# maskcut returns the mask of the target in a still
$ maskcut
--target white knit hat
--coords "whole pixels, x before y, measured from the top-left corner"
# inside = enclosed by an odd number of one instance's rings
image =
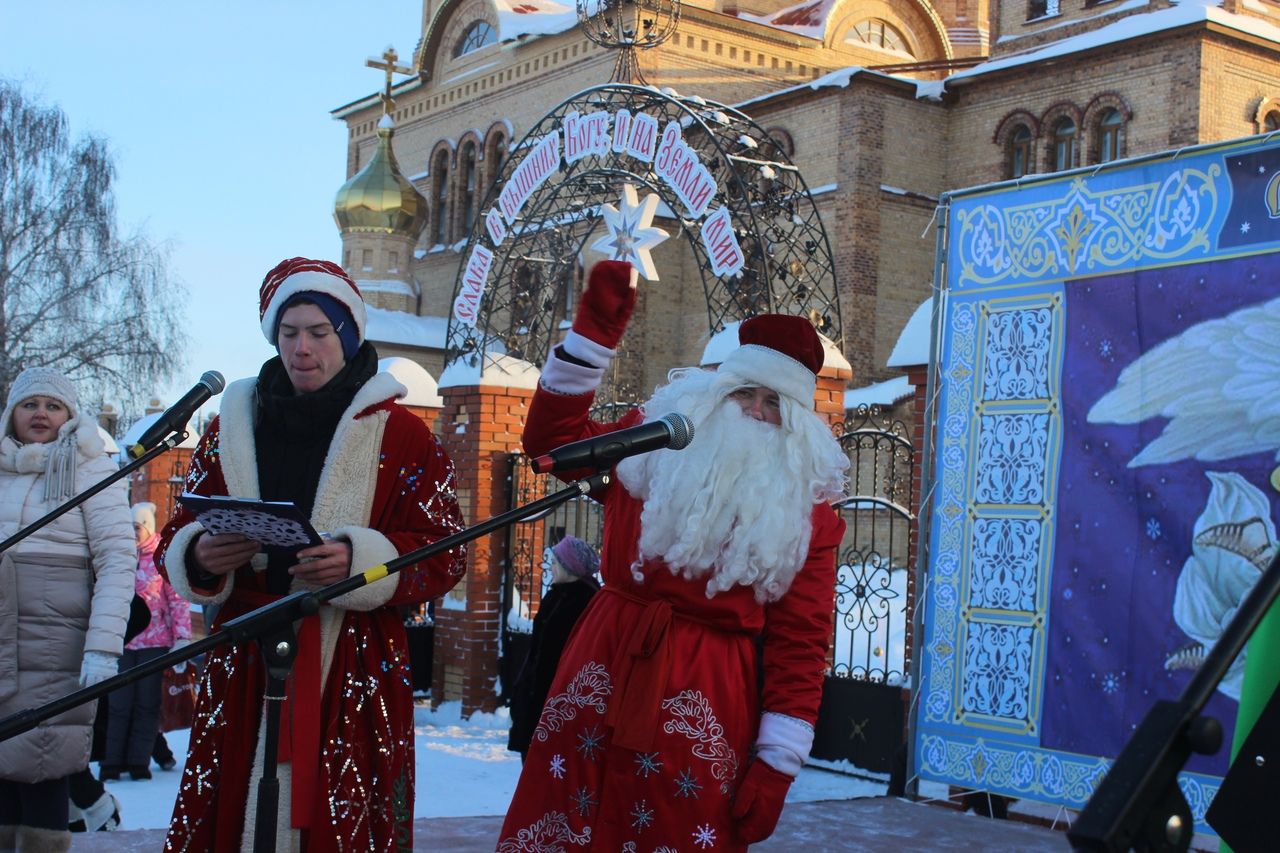
[[[32,367],[24,370],[16,377],[11,385],[3,414],[0,418],[0,435],[9,435],[12,431],[12,413],[19,403],[34,396],[44,396],[59,400],[68,410],[70,419],[76,417],[78,409],[78,398],[74,387],[71,382],[58,371],[48,367]]]
[[[141,502],[134,504],[131,508],[132,512],[133,522],[142,526],[151,534],[156,533],[156,508],[154,503],[148,502]]]

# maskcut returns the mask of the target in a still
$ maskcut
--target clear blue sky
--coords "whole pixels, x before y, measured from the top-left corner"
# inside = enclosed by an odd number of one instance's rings
[[[421,0],[222,0],[216,3],[145,0],[0,0],[0,77],[18,81],[27,93],[64,109],[74,135],[89,131],[107,137],[116,160],[118,214],[126,228],[142,227],[153,240],[172,244],[172,270],[189,289],[184,320],[188,343],[184,366],[170,387],[141,387],[170,403],[208,369],[220,370],[229,380],[253,374],[272,353],[257,323],[257,289],[265,272],[283,258],[297,255],[340,260],[341,241],[331,214],[335,193],[345,178],[346,126],[330,117],[329,110],[379,90],[383,74],[363,64],[391,44],[407,62],[419,36]]]

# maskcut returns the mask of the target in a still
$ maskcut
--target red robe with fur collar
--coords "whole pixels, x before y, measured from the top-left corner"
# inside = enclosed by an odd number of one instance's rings
[[[751,587],[737,586],[707,599],[705,578],[686,581],[656,559],[642,564],[643,582],[636,582],[631,567],[637,558],[642,506],[616,478],[597,497],[604,503],[605,533],[600,571],[605,583],[578,622],[561,659],[500,836],[499,852],[568,850],[745,850],[735,834],[729,806],[750,760],[763,714],[784,725],[813,727],[820,704],[828,644],[833,631],[835,556],[846,525],[828,504],[814,505],[809,554],[785,595],[774,603],[759,604]],[[533,457],[566,443],[640,422],[636,411],[614,425],[588,421],[592,394],[558,395],[538,387],[524,433],[525,449]]]
[[[281,786],[277,828],[278,850],[333,851],[411,849],[414,794],[413,712],[408,650],[397,605],[418,603],[442,595],[457,583],[464,570],[464,549],[457,548],[329,602],[304,622],[281,730],[296,732],[281,737],[282,756],[293,748],[292,761],[277,765]],[[394,402],[405,390],[389,374],[378,374],[361,387],[336,429],[316,494],[312,525],[352,544],[352,573],[372,567],[462,529],[452,465],[425,424]],[[264,673],[256,644],[212,650],[202,676],[187,762],[166,845],[169,851],[227,851],[251,848],[262,757],[261,731]],[[253,430],[255,379],[229,385],[220,415],[204,434],[192,458],[185,489],[203,495],[259,496]],[[155,560],[177,591],[194,603],[221,603],[220,625],[268,601],[263,568],[248,564],[227,577],[219,590],[209,596],[192,588],[185,563],[188,548],[202,528],[182,509],[164,529]],[[319,741],[306,747],[307,720]]]

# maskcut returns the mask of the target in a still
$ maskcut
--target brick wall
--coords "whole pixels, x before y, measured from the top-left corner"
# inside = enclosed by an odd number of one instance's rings
[[[499,531],[476,540],[468,546],[467,573],[445,600],[437,603],[432,684],[432,703],[461,699],[464,716],[476,710],[490,711],[495,708],[502,584],[506,550],[506,533]],[[465,520],[470,526],[507,510],[507,457],[517,447],[532,390],[483,386],[442,388],[445,406],[440,416],[442,444],[454,462],[458,477],[458,494]]]

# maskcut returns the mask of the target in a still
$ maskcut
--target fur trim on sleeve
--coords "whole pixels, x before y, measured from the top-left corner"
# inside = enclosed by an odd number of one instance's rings
[[[756,744],[757,756],[778,771],[793,777],[798,774],[810,752],[814,736],[814,729],[806,722],[797,718],[775,712],[766,711],[762,715]]]
[[[195,521],[183,527],[175,533],[170,542],[165,555],[165,561],[170,583],[178,594],[189,601],[202,605],[220,605],[229,598],[234,584],[234,572],[224,576],[221,589],[211,596],[193,590],[189,581],[185,559],[189,547],[197,535],[204,531],[204,527]]]
[[[370,568],[381,565],[399,556],[398,551],[388,538],[378,531],[370,528],[348,525],[333,532],[334,538],[349,542],[352,548],[351,576],[355,576]],[[351,610],[370,611],[388,602],[396,591],[399,579],[398,575],[392,575],[333,599],[329,602],[336,607]]]

